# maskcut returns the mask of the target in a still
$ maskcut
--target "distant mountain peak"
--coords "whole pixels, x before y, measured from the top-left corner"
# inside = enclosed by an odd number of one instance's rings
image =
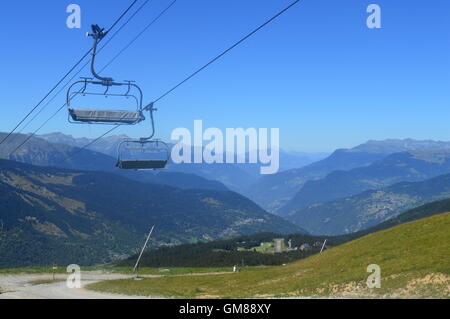
[[[375,140],[370,140],[365,143],[358,146],[350,150],[357,151],[361,151],[375,153],[383,153],[387,154],[392,153],[396,153],[408,151],[426,151],[450,148],[450,142],[427,140],[417,140],[409,138],[407,139],[397,139]]]

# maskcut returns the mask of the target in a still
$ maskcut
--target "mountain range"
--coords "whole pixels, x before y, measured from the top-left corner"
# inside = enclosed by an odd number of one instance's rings
[[[195,174],[170,171],[151,172],[137,171],[130,172],[117,169],[115,166],[117,160],[116,158],[103,153],[87,149],[80,150],[74,143],[62,144],[51,142],[39,137],[33,137],[21,148],[11,156],[8,156],[17,144],[26,139],[27,135],[15,134],[4,143],[0,149],[0,158],[26,163],[39,166],[50,166],[63,168],[93,171],[104,171],[120,175],[138,181],[171,186],[186,189],[201,189],[224,190],[229,189],[224,185],[217,181],[207,179]],[[62,134],[58,134],[58,141],[63,141],[66,136]],[[85,143],[88,139],[80,139],[79,144]],[[6,134],[0,133],[0,141]],[[114,143],[108,138],[109,143]],[[72,140],[67,137],[70,142]]]
[[[264,176],[259,179],[245,190],[244,194],[260,205],[269,212],[285,215],[289,210],[289,206],[284,208],[302,189],[308,182],[317,181],[326,178],[328,174],[338,171],[348,171],[358,168],[368,166],[392,154],[411,151],[426,151],[450,149],[450,142],[418,141],[410,139],[402,140],[397,140],[393,139],[382,141],[369,141],[354,148],[350,149],[340,149],[336,151],[328,157],[324,159],[301,168],[284,171],[274,175]],[[300,208],[292,204],[293,208]]]
[[[357,195],[329,202],[315,204],[296,211],[287,217],[287,219],[303,227],[312,234],[329,235],[334,235],[347,234],[357,232],[379,224],[383,222],[391,219],[408,210],[421,205],[443,199],[450,198],[450,173],[420,182],[402,182],[382,189],[367,191]]]
[[[283,171],[305,166],[327,157],[329,154],[325,152],[312,153],[293,151],[286,151],[280,150],[280,170]],[[117,135],[113,136],[104,137],[87,148],[93,151],[105,154],[113,157],[117,157],[117,152],[118,146],[123,140],[130,139],[130,137],[126,135]],[[83,138],[78,138],[58,132],[56,132],[37,136],[40,138],[52,143],[63,144],[75,147],[82,147],[93,141],[93,139]],[[247,166],[238,165],[252,175],[256,173],[259,174],[259,168],[255,166],[257,169],[249,168],[253,165],[245,165]]]
[[[227,165],[219,164],[174,164],[169,161],[168,171],[180,173],[193,174],[212,181],[216,181],[221,183],[231,190],[244,194],[246,189],[255,182],[260,176],[260,164],[231,164]],[[328,153],[289,152],[280,150],[280,171],[301,167],[315,162],[326,157]],[[123,135],[104,137],[90,146],[89,150],[104,154],[115,158],[117,155],[118,145],[125,139],[130,137]],[[49,133],[38,137],[48,142],[67,145],[74,147],[82,147],[93,140],[84,138],[75,138],[71,136],[60,133]]]
[[[321,180],[307,182],[302,188],[285,206],[278,210],[278,215],[285,216],[316,203],[323,203],[347,197],[361,193],[367,190],[374,190],[378,189],[401,182],[408,182],[421,181],[441,175],[450,173],[450,149],[442,150],[416,151],[397,153],[392,154],[368,166],[362,167],[347,171],[334,171]]]

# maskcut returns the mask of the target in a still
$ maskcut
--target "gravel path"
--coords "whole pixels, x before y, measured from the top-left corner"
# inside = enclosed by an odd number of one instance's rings
[[[129,275],[107,273],[100,271],[92,271],[88,272],[82,272],[82,280],[80,289],[69,289],[66,284],[67,275],[56,275],[54,279],[62,281],[40,285],[34,285],[30,283],[39,280],[52,280],[52,274],[31,275],[27,274],[0,275],[0,299],[160,299],[163,297],[151,297],[131,296],[116,294],[112,294],[97,292],[85,289],[84,287],[89,284],[101,281],[110,280],[129,279],[133,277]],[[211,273],[199,273],[176,275],[174,276],[198,276],[215,275],[232,274],[225,272],[215,272]],[[150,278],[162,277],[164,275],[141,275],[141,277]]]
[[[142,297],[137,297],[122,295],[110,294],[91,291],[84,288],[86,285],[100,281],[107,280],[127,279],[132,277],[128,275],[110,274],[92,272],[88,273],[82,273],[82,287],[79,289],[69,289],[66,284],[67,275],[57,275],[55,279],[63,281],[41,285],[33,285],[29,283],[38,280],[51,280],[53,275],[0,275],[0,299],[145,299]]]

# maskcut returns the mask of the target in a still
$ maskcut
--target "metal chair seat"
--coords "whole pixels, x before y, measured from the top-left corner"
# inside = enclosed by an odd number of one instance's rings
[[[100,110],[78,109],[69,109],[69,113],[72,119],[77,122],[98,123],[113,123],[134,124],[139,122],[143,120],[143,117],[141,113],[136,111],[107,110]]]
[[[161,169],[165,168],[168,162],[167,160],[121,160],[117,162],[117,167],[121,169],[137,170],[142,169]]]

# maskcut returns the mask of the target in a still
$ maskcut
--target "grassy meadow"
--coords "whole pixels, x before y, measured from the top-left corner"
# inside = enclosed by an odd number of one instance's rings
[[[169,276],[145,279],[141,281],[127,280],[106,281],[89,285],[89,289],[113,293],[144,296],[162,296],[172,298],[261,298],[284,297],[328,297],[373,298],[450,298],[450,213],[448,213],[405,224],[361,238],[300,261],[284,266],[251,269],[238,273],[195,276]],[[366,267],[374,263],[381,267],[382,285],[380,289],[367,289],[366,281],[369,275]]]

